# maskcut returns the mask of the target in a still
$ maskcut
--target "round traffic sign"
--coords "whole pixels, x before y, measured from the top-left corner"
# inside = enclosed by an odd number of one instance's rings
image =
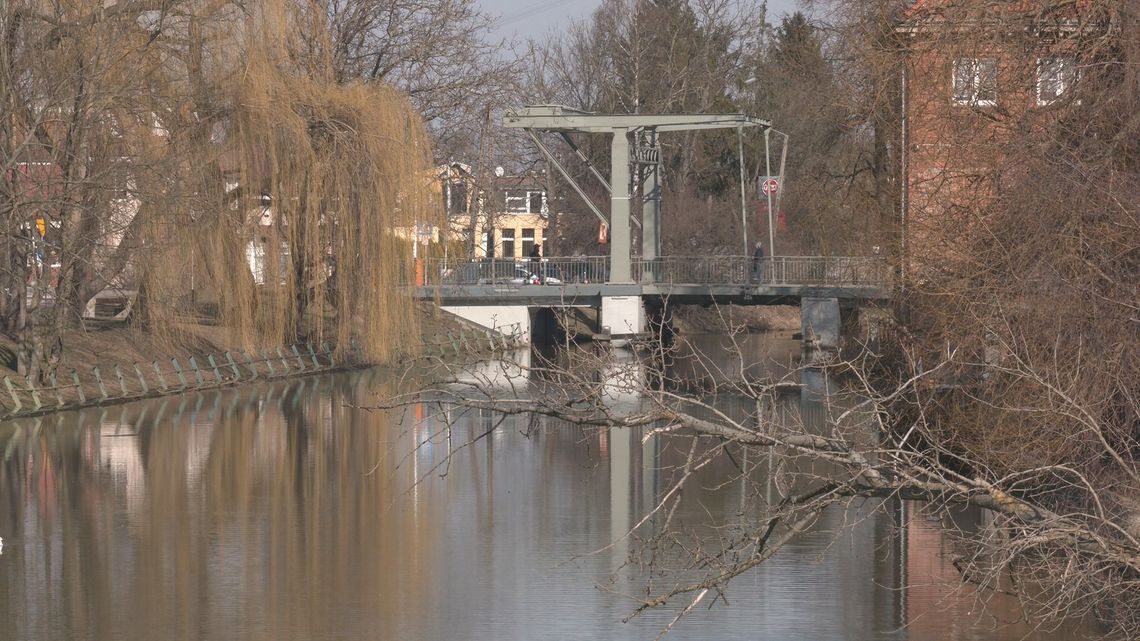
[[[779,182],[776,178],[769,178],[764,180],[761,187],[762,191],[765,195],[773,195],[777,193],[780,187]]]

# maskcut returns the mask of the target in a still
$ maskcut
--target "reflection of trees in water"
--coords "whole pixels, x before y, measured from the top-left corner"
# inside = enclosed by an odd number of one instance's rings
[[[185,403],[149,404],[145,416],[134,406],[101,421],[6,436],[0,449],[11,447],[0,496],[23,511],[12,523],[0,522],[6,533],[22,531],[26,548],[4,563],[22,560],[8,582],[0,582],[0,615],[8,614],[17,636],[64,637],[67,630],[94,630],[93,637],[123,638],[145,629],[191,638],[231,638],[234,630],[266,638],[316,638],[331,630],[364,637],[373,635],[377,621],[403,638],[438,638],[440,593],[448,595],[450,614],[469,605],[487,607],[487,595],[459,594],[455,586],[495,585],[495,600],[521,598],[507,587],[523,572],[545,571],[518,559],[536,557],[548,565],[550,541],[579,541],[567,557],[614,545],[573,561],[587,568],[586,584],[619,568],[608,587],[625,595],[643,590],[646,584],[699,578],[697,561],[715,569],[719,553],[735,552],[779,502],[831,473],[825,462],[774,448],[754,448],[685,430],[644,437],[656,425],[615,429],[530,414],[506,415],[491,408],[460,408],[424,399],[389,412],[366,412],[350,407],[394,394],[375,371],[233,392],[203,395]],[[952,605],[957,616],[968,617],[971,610],[931,581],[933,566],[948,576],[941,529],[921,516],[905,517],[899,504],[859,498],[826,509],[761,570],[741,577],[734,587],[764,595],[760,614],[785,618],[809,601],[806,590],[844,601],[842,608],[824,608],[812,623],[821,638],[841,637],[845,630],[928,624],[939,616],[918,614]],[[694,417],[726,416],[740,424],[800,434],[829,434],[854,399],[810,385],[804,392],[753,399],[727,393],[692,399]],[[649,406],[645,399],[609,395],[604,401],[629,413]],[[684,475],[690,474],[674,509],[653,511]],[[617,599],[606,601],[606,616],[621,618],[632,605]],[[114,470],[129,466],[131,457],[146,470],[141,482]],[[67,498],[48,511],[44,486]],[[852,440],[865,419],[855,413],[846,419]],[[526,386],[528,393],[547,394],[549,380]],[[1008,620],[1018,611],[1007,601],[998,616]],[[644,525],[623,539],[624,532],[648,515]],[[495,547],[501,537],[513,540],[510,548]]]
[[[20,545],[21,567],[7,566],[10,586],[21,586],[0,607],[26,636],[53,636],[49,630],[89,630],[99,638],[126,637],[131,629],[152,629],[180,638],[227,638],[226,630],[270,630],[279,625],[316,637],[331,629],[345,630],[342,609],[359,609],[362,595],[380,595],[389,581],[401,581],[402,595],[368,604],[390,621],[414,621],[424,593],[434,537],[426,518],[443,507],[442,496],[409,509],[397,496],[413,482],[411,467],[399,468],[392,449],[410,450],[411,435],[392,425],[385,414],[350,408],[373,382],[364,374],[329,386],[327,378],[204,396],[206,406],[196,409],[173,399],[122,409],[118,434],[73,414],[59,427],[28,421],[0,441],[4,452],[5,534],[23,531],[22,541],[7,535],[6,561],[12,562],[13,545]],[[112,449],[134,457],[144,474],[128,488],[99,454]],[[142,407],[147,407],[146,423],[135,423]],[[48,613],[37,603],[52,604]]]

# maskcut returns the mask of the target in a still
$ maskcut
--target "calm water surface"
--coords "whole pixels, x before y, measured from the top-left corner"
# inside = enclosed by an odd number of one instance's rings
[[[421,639],[653,639],[676,613],[664,608],[623,623],[651,578],[658,589],[672,581],[625,563],[643,553],[636,539],[621,536],[653,505],[683,461],[688,442],[656,438],[644,442],[635,431],[589,429],[424,404],[391,413],[356,408],[394,391],[388,373],[372,370],[0,424],[0,537],[0,639],[254,639],[258,640]],[[1028,632],[1014,603],[960,589],[950,541],[918,505],[892,503],[873,513],[870,504],[826,514],[813,529],[761,567],[732,582],[725,603],[693,611],[667,639],[1023,639]],[[697,534],[746,518],[754,494],[766,492],[767,462],[720,458],[687,490],[677,521]],[[818,398],[782,397],[781,412],[808,420],[822,412]],[[660,563],[680,567],[684,558],[665,554]],[[969,527],[973,515],[961,513],[958,525]],[[747,474],[725,485],[742,464]],[[747,412],[724,400],[726,412]]]

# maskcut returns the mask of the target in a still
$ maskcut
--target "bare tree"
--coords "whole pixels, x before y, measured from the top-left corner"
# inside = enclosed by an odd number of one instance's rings
[[[492,35],[495,19],[481,10],[473,0],[322,0],[313,7],[322,13],[324,21],[315,21],[331,31],[327,56],[328,69],[338,83],[381,82],[395,86],[405,93],[432,128],[439,160],[476,153],[480,142],[473,136],[483,118],[485,104],[501,105],[510,96],[517,68],[503,42],[495,41]]]
[[[727,358],[703,354],[681,338],[669,348],[658,343],[640,356],[602,349],[570,349],[552,361],[539,358],[466,365],[439,362],[435,385],[413,395],[390,397],[383,407],[426,401],[438,404],[441,430],[449,432],[447,406],[455,405],[508,415],[554,417],[565,424],[634,430],[643,441],[667,437],[688,454],[657,495],[658,501],[635,519],[627,536],[639,546],[631,555],[654,568],[642,602],[630,613],[668,605],[677,609],[678,619],[700,602],[714,603],[732,579],[772,558],[829,510],[888,509],[886,503],[863,503],[866,498],[925,501],[934,512],[968,504],[992,515],[980,532],[962,533],[967,550],[957,562],[963,582],[1016,593],[1037,626],[1049,627],[1066,618],[1093,615],[1120,638],[1134,637],[1140,581],[1140,509],[1109,500],[1095,481],[1093,467],[1067,462],[1040,461],[1036,466],[1011,469],[992,464],[989,454],[964,450],[944,440],[938,425],[920,417],[939,403],[932,386],[945,372],[969,363],[961,353],[952,353],[926,370],[886,380],[873,378],[876,358],[868,352],[819,367],[794,367],[778,377],[756,378],[740,346],[738,328],[726,326],[725,340],[732,348]],[[734,460],[771,460],[768,487],[754,487],[738,524],[702,533],[672,519],[688,483],[753,482],[743,467],[738,478],[701,478],[701,470],[722,456]],[[820,394],[825,412],[818,420],[794,420],[773,414],[778,391],[803,386],[803,394]],[[1009,364],[1001,371],[1045,385],[1049,377],[1027,363]],[[1117,446],[1107,439],[1094,439],[1090,446],[1106,461],[1122,456]],[[682,576],[673,577],[656,559],[675,558],[687,558]],[[669,372],[679,356],[685,359],[685,378],[670,380]],[[899,406],[914,407],[919,418],[901,422]],[[1058,410],[1081,414],[1081,407],[1058,400]],[[733,407],[756,408],[742,413],[725,410],[728,399]],[[425,474],[444,473],[446,460]],[[454,443],[450,452],[462,449],[466,443]]]
[[[582,110],[604,113],[740,112],[737,89],[748,76],[747,60],[760,47],[766,28],[762,3],[719,1],[611,1],[603,3],[588,21],[572,25],[566,33],[547,42],[531,41],[527,57],[528,72],[525,90],[536,102],[561,103]],[[663,139],[663,187],[668,195],[664,202],[664,245],[681,246],[691,253],[690,239],[699,239],[699,251],[725,251],[739,235],[739,217],[726,214],[740,209],[737,183],[724,177],[738,175],[735,132],[716,134],[687,132]],[[558,233],[569,251],[597,250],[593,240],[596,225],[579,220],[558,220]],[[608,165],[609,146],[584,138],[577,143],[595,165]],[[568,152],[564,165],[579,168],[585,185],[594,188],[577,158]],[[703,222],[706,233],[694,236],[680,229],[695,219]],[[751,141],[749,156],[755,158],[755,141]],[[600,189],[592,197],[604,200],[605,193]],[[571,208],[585,212],[585,205]],[[694,218],[694,209],[703,215]]]

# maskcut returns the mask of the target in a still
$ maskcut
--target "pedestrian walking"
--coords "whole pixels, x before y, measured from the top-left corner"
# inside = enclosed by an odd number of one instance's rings
[[[753,277],[755,281],[762,282],[763,280],[764,254],[762,242],[757,241],[755,245],[755,249],[753,255]]]
[[[532,272],[539,278],[540,284],[544,281],[541,272],[541,245],[536,243],[533,247],[530,253],[530,258],[532,265]]]

